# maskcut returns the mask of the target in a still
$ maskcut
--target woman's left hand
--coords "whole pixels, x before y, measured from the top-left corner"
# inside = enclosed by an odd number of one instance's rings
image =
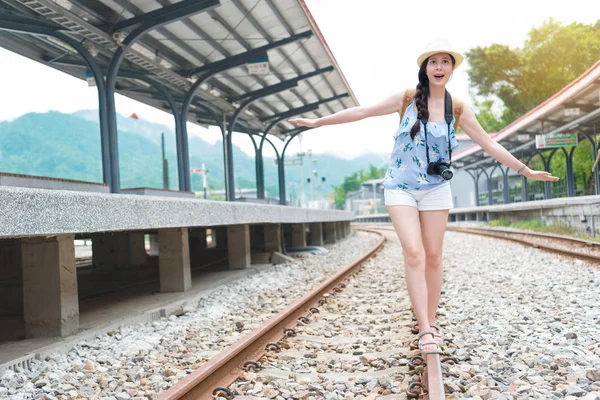
[[[542,181],[558,181],[560,177],[556,177],[552,175],[551,174],[551,173],[544,171],[531,170],[527,167],[527,172],[524,174],[528,179]]]

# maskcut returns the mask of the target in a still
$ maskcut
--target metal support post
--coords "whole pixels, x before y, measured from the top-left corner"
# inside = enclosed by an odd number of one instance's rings
[[[544,184],[545,190],[544,199],[551,199],[552,197],[552,191],[551,182],[549,181],[545,181]],[[553,150],[548,159],[548,160],[545,159],[540,155],[544,163],[544,169],[546,172],[550,172],[550,162],[552,157],[555,153],[556,150]]]
[[[568,153],[563,147],[562,149],[565,155],[566,167],[566,173],[567,195],[569,197],[573,197],[576,195],[575,180],[573,166],[573,156],[575,147],[572,147]]]
[[[529,201],[529,194],[528,185],[528,181],[526,177],[522,175],[521,177],[522,181],[522,201]]]
[[[191,191],[191,185],[188,185],[186,181],[186,175],[189,177],[189,156],[186,157],[183,149],[187,147],[187,142],[183,137],[181,128],[182,124],[181,117],[177,105],[172,97],[166,89],[158,82],[148,76],[128,73],[121,73],[120,76],[133,78],[144,81],[152,86],[161,93],[161,94],[170,106],[174,119],[175,127],[177,156],[179,191]],[[186,158],[188,162],[185,162]],[[187,175],[185,172],[187,170]]]
[[[264,54],[269,50],[277,48],[312,36],[312,31],[306,31],[266,45],[258,48],[249,50],[243,53],[228,57],[222,60],[207,64],[189,71],[189,75],[193,75],[200,74],[195,82],[188,91],[182,105],[181,115],[183,136],[187,139],[187,128],[186,124],[189,108],[195,96],[196,90],[204,83],[217,74],[244,64]],[[233,197],[228,194],[230,189],[228,169],[232,166],[229,161],[229,147],[227,143],[227,128],[223,126],[227,123],[225,121],[222,126],[219,118],[218,126],[222,129],[224,152],[226,199]]]
[[[509,168],[507,167],[505,171],[500,165],[499,169],[500,168],[503,174],[503,196],[504,204],[508,204],[510,203],[509,190],[509,185],[508,174]]]
[[[154,12],[122,22],[121,25],[126,23],[139,24],[123,41],[113,55],[108,71],[106,79],[106,91],[108,114],[109,137],[111,154],[111,192],[116,193],[120,192],[120,182],[118,156],[118,141],[116,115],[115,100],[115,89],[119,68],[124,58],[125,54],[129,49],[137,40],[148,32],[155,29],[194,14],[212,9],[220,4],[218,0],[186,0],[170,6],[165,7]],[[178,148],[178,154],[185,156],[187,150]],[[189,167],[186,171],[182,171],[183,176],[189,176]],[[182,146],[187,144],[187,140],[186,143],[181,143]]]
[[[261,140],[256,153],[257,160],[256,165],[257,198],[264,199],[265,195],[264,174],[264,164],[262,152],[264,141],[271,130],[278,124],[285,121],[289,118],[313,111],[317,110],[320,105],[349,96],[349,93],[344,93],[297,108],[273,115],[261,118],[261,121],[267,121],[275,119],[274,121],[270,123],[261,136]]]
[[[8,30],[33,34],[51,36],[64,42],[73,48],[82,56],[90,70],[94,78],[98,94],[99,112],[99,120],[101,143],[101,153],[103,177],[103,182],[111,186],[111,165],[110,160],[108,118],[106,90],[104,84],[103,73],[91,54],[87,51],[80,41],[76,40],[60,31],[63,27],[52,22],[26,17],[9,14],[7,15],[0,15],[0,30]]]
[[[481,205],[479,203],[479,187],[478,182],[480,174],[475,170],[474,169],[472,173],[470,170],[466,170],[466,171],[472,178],[474,182],[475,200],[475,205],[477,206]]]
[[[307,128],[303,127],[296,130],[291,135],[285,144],[279,159],[279,168],[278,173],[279,181],[280,205],[286,205],[286,200],[285,177],[284,165],[285,157],[285,151],[287,150],[288,146],[293,139],[301,133],[312,128]]]

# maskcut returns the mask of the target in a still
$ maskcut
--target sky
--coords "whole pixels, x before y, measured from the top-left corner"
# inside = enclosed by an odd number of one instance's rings
[[[463,53],[471,48],[498,43],[516,47],[522,46],[530,30],[551,18],[566,24],[573,22],[594,23],[600,16],[598,0],[509,0],[497,1],[463,0],[444,1],[354,0],[305,0],[352,89],[361,105],[374,104],[395,93],[416,85],[418,68],[416,60],[427,42],[441,38],[449,40],[458,51]],[[0,48],[0,121],[11,120],[29,112],[46,112],[52,110],[69,113],[82,109],[98,109],[97,91],[82,81]],[[287,154],[310,149],[314,153],[330,153],[349,158],[369,152],[388,154],[393,144],[392,136],[398,125],[398,115],[388,115],[342,125],[321,127],[305,133],[301,141],[293,141]],[[171,126],[174,118],[169,114],[117,94],[116,99],[117,112],[127,116],[134,112],[141,118]],[[468,59],[455,72],[447,88],[455,96],[469,100]],[[188,123],[188,132],[213,143],[221,138],[217,128],[204,129]],[[254,151],[248,135],[236,134],[233,142],[253,157]]]

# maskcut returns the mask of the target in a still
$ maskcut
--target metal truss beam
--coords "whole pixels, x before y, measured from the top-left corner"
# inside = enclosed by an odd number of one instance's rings
[[[286,205],[286,198],[285,175],[284,165],[285,163],[285,153],[290,143],[295,137],[312,128],[302,127],[289,132],[291,133],[289,138],[285,144],[279,158],[278,175],[279,181],[279,185],[280,205]]]
[[[122,42],[122,46],[118,47],[112,58],[107,75],[106,82],[109,117],[109,134],[112,157],[111,161],[112,167],[111,192],[116,193],[120,192],[120,180],[118,162],[118,146],[115,103],[114,95],[116,82],[120,65],[124,58],[127,51],[139,38],[150,31],[193,14],[213,8],[220,4],[219,0],[188,0],[178,3],[179,8],[175,9],[168,7],[168,12],[159,14],[140,23]],[[191,191],[188,142],[186,134],[182,134],[180,138],[182,142],[178,148],[181,152],[182,164],[178,163],[178,174],[181,178],[180,185],[180,190]]]
[[[297,115],[312,111],[317,108],[322,104],[340,99],[341,98],[347,97],[350,95],[347,93],[343,93],[345,94],[338,95],[325,99],[312,103],[306,105],[298,108],[293,109],[276,114],[267,116],[260,119],[262,121],[268,121],[274,119],[288,118]]]
[[[278,93],[297,86],[299,81],[294,79],[281,82],[277,84],[265,87],[261,89],[254,91],[238,96],[229,99],[229,101],[234,102],[244,99],[248,99],[246,101],[255,101],[261,98],[267,97],[267,96]]]
[[[236,100],[242,99],[246,99],[244,103],[237,109],[230,121],[227,134],[225,138],[226,152],[226,172],[228,183],[226,192],[228,201],[235,201],[235,190],[234,173],[232,135],[237,119],[243,110],[253,102],[260,99],[280,92],[291,88],[297,86],[299,81],[305,79],[331,71],[334,67],[328,67],[302,75],[292,79],[288,80],[236,97]]]
[[[261,140],[259,145],[255,150],[255,162],[256,166],[255,169],[257,189],[257,198],[261,199],[265,196],[264,173],[264,165],[262,152],[264,143],[269,132],[278,124],[284,121],[289,117],[316,110],[319,108],[319,104],[314,103],[309,105],[301,107],[278,114],[279,117],[270,124],[261,135]]]
[[[219,0],[185,0],[144,14],[120,22],[115,25],[112,31],[118,31],[133,25],[144,24],[144,25],[148,24],[157,27],[189,16],[201,11],[207,11],[210,9],[220,5]]]
[[[347,92],[346,94],[339,95],[326,99],[301,107],[294,109],[272,116],[266,117],[269,119],[277,118],[267,127],[261,135],[261,140],[256,152],[256,161],[255,159],[256,168],[257,198],[264,198],[265,194],[264,175],[264,165],[262,152],[264,143],[269,133],[276,125],[293,116],[298,115],[318,109],[321,104],[331,101],[334,101],[340,98],[348,96]]]
[[[239,66],[256,59],[266,54],[268,50],[274,49],[287,44],[295,42],[302,39],[311,37],[314,33],[311,31],[307,31],[302,33],[250,50],[243,53],[234,55],[218,61],[195,68],[188,73],[189,75],[193,75],[205,72],[215,73]]]
[[[98,93],[99,111],[99,119],[101,146],[101,154],[103,174],[103,182],[111,186],[111,166],[110,143],[108,121],[108,110],[107,105],[106,92],[102,70],[91,55],[80,42],[60,31],[61,27],[57,25],[36,19],[22,16],[7,15],[4,13],[0,13],[0,30],[6,29],[8,26],[10,30],[18,30],[18,32],[51,36],[64,42],[78,52],[83,58],[94,77]]]
[[[299,81],[307,79],[314,76],[333,71],[334,68],[331,66],[324,68],[320,69],[307,74],[301,75],[295,78],[283,81],[277,84],[269,86],[263,88],[258,90],[233,97],[228,99],[229,101],[233,102],[248,98],[256,98],[256,99],[267,96],[267,95],[281,91],[277,89],[280,87],[293,87],[297,85]]]
[[[0,11],[0,21],[8,23],[12,23],[18,25],[25,25],[31,28],[46,28],[50,32],[64,30],[64,27],[50,21],[40,19],[17,15],[13,13]],[[24,33],[28,33],[30,32],[20,29],[14,29],[17,31]],[[7,24],[3,26],[3,30],[12,30],[5,27],[9,24]]]
[[[544,133],[547,135],[551,135],[562,132],[566,130],[572,129],[597,117],[600,117],[600,108],[593,111],[552,130],[552,131]],[[521,145],[514,149],[508,150],[512,153],[515,153],[519,151],[523,151],[528,150],[533,147],[535,147],[535,140],[531,140]],[[483,163],[490,162],[491,157],[487,156],[483,156],[481,159],[469,165],[470,168],[479,166]],[[483,150],[480,150],[482,154],[483,154]]]
[[[267,41],[271,41],[272,37],[262,26],[256,19],[249,10],[242,2],[241,0],[232,0],[233,5],[244,15],[246,15],[248,21]],[[293,30],[287,21],[283,18],[279,19],[279,13],[270,1],[266,0],[267,5],[271,8],[275,15],[279,20],[283,27],[287,30],[289,35],[293,34]],[[318,65],[310,54],[302,44],[299,44],[299,49],[303,52],[306,59],[309,60],[313,68],[318,68]],[[300,70],[289,57],[284,53],[282,49],[277,49],[282,59],[289,59],[289,64],[296,74],[300,74]],[[314,85],[307,81],[307,83],[313,93],[319,98],[320,96]],[[325,80],[325,82],[332,94],[336,92],[329,81]],[[327,105],[330,114],[336,112],[328,105]],[[295,93],[303,103],[306,103],[298,93]],[[320,118],[322,116],[318,113],[317,114]]]
[[[148,76],[144,75],[130,74],[121,72],[119,76],[126,78],[139,79],[151,85],[160,93],[170,106],[174,119],[175,124],[176,144],[178,168],[180,172],[185,166],[182,135],[180,115],[176,102],[166,89],[158,82]],[[179,188],[180,191],[192,190],[191,189],[187,189],[185,181],[185,176],[178,172]]]

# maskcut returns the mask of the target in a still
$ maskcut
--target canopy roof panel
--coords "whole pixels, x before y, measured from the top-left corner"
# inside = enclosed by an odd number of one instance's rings
[[[115,51],[127,35],[144,23],[168,11],[181,12],[181,16],[146,33],[129,49],[120,69],[123,73],[116,84],[118,93],[168,111],[168,107],[159,93],[132,75],[147,74],[164,84],[179,105],[190,87],[202,74],[197,69],[291,37],[299,36],[286,44],[264,51],[268,56],[270,73],[262,75],[250,74],[246,64],[251,58],[213,75],[197,88],[195,101],[190,112],[189,121],[209,125],[217,123],[197,105],[201,102],[220,114],[224,112],[230,116],[244,99],[239,98],[247,93],[329,67],[331,70],[298,81],[296,86],[254,101],[241,116],[242,131],[261,132],[270,124],[269,118],[293,109],[320,102],[313,111],[306,111],[302,115],[309,118],[321,117],[359,104],[303,0],[137,0],[0,0],[3,7],[0,11],[8,15],[34,17],[39,21],[52,22],[61,26],[63,32],[97,51],[96,60],[101,67],[106,70]],[[0,46],[84,80],[86,67],[80,56],[66,44],[52,37],[1,30],[0,35]],[[283,119],[270,132],[281,137],[294,127]],[[206,2],[207,9],[187,14],[183,11]]]
[[[517,120],[507,126],[493,136],[493,140],[500,143],[517,157],[524,158],[529,158],[537,153],[535,135],[542,134],[571,133],[577,133],[580,141],[600,133],[600,60],[588,70],[560,91]],[[485,168],[496,164],[495,160],[486,154],[479,145],[474,144],[453,155],[454,166],[468,169]]]

